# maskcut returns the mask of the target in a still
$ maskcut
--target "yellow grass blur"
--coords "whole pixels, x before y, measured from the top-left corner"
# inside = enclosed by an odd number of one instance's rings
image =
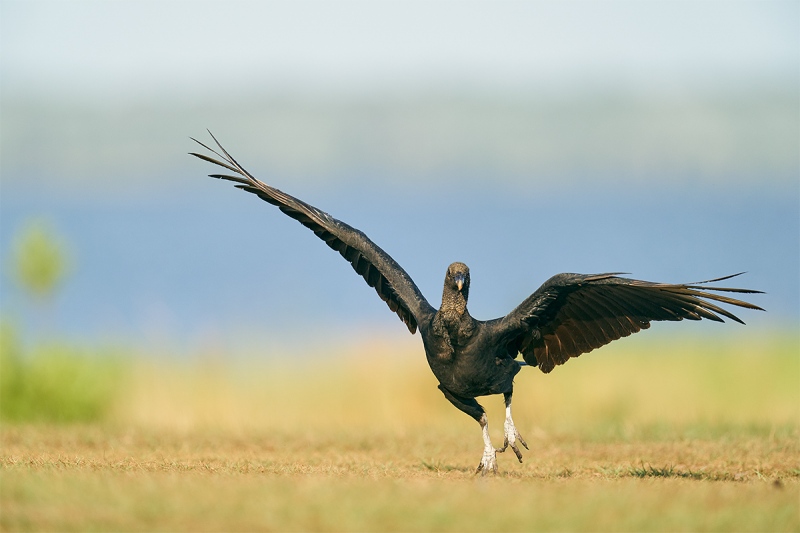
[[[572,360],[547,375],[533,368],[523,368],[516,378],[513,411],[519,431],[536,439],[561,434],[600,438],[632,436],[665,428],[692,429],[718,434],[730,426],[764,432],[797,427],[800,417],[800,341],[792,333],[782,334],[668,338],[663,335],[643,335],[618,342]],[[209,429],[248,431],[355,431],[403,433],[431,427],[456,430],[472,437],[479,448],[480,438],[477,423],[446,402],[427,366],[419,338],[414,337],[400,345],[390,346],[377,341],[324,350],[325,357],[288,360],[270,353],[232,361],[223,353],[208,351],[190,363],[166,363],[164,358],[151,357],[136,365],[128,387],[113,416],[122,424],[176,430]],[[494,438],[502,433],[503,408],[502,395],[478,399],[487,410]]]

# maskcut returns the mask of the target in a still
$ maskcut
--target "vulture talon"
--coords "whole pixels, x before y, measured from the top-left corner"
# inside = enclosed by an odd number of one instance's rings
[[[527,450],[529,449],[527,444],[518,431],[515,426],[511,414],[511,395],[510,393],[506,395],[506,419],[504,425],[504,444],[502,448],[497,450],[497,451],[502,453],[510,446],[514,452],[519,462],[522,463],[523,461],[522,455],[520,450],[516,443],[518,440]]]
[[[475,474],[479,474],[484,477],[487,473],[498,474],[498,469],[496,459],[496,455],[493,447],[491,451],[485,450],[482,458],[476,470]]]

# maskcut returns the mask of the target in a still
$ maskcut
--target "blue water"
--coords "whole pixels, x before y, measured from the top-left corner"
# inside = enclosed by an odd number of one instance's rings
[[[219,181],[187,176],[145,196],[130,194],[54,194],[33,189],[3,189],[0,216],[0,249],[3,253],[2,314],[33,333],[42,332],[83,339],[161,340],[178,342],[209,337],[219,339],[312,337],[330,331],[405,328],[348,265],[306,229],[268,205]],[[397,185],[377,184],[290,191],[367,233],[408,271],[434,306],[438,306],[444,270],[451,261],[465,261],[472,270],[471,313],[479,319],[504,315],[554,273],[623,271],[645,280],[676,282],[697,281],[742,271],[749,273],[728,283],[768,292],[750,299],[768,310],[768,314],[743,310],[738,314],[750,324],[797,324],[800,313],[800,205],[796,190],[744,187],[725,192],[708,187],[698,190],[626,190],[599,186],[535,189],[488,188],[474,184],[418,186],[410,192]],[[33,306],[12,283],[7,260],[13,234],[32,216],[45,216],[69,245],[72,272],[50,307]]]

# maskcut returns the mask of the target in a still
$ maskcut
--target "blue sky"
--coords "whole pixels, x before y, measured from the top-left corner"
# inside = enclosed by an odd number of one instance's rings
[[[395,318],[338,256],[276,210],[204,176],[212,169],[186,155],[209,126],[253,174],[366,231],[408,270],[435,305],[448,262],[463,259],[473,268],[473,315],[487,319],[508,311],[551,275],[561,271],[626,271],[653,281],[693,281],[748,270],[740,284],[769,292],[758,300],[771,314],[742,317],[749,323],[796,323],[800,313],[800,104],[800,3],[794,1],[498,2],[286,2],[68,1],[2,0],[0,12],[0,253],[7,254],[16,232],[32,219],[47,219],[69,244],[75,259],[73,274],[54,304],[50,323],[62,334],[90,337],[273,338],[313,323],[316,330],[344,331],[373,326],[403,333]],[[33,323],[37,311],[26,304],[2,266],[3,316]],[[237,273],[243,264],[257,269],[259,284]],[[462,217],[473,232],[459,229]]]

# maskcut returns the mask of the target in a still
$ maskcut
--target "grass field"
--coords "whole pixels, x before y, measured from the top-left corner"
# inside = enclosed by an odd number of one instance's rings
[[[247,531],[251,530],[466,531],[576,530],[595,531],[800,531],[800,349],[796,333],[722,339],[698,337],[675,339],[653,335],[630,339],[573,361],[546,376],[528,368],[517,377],[514,408],[516,425],[531,447],[520,465],[510,452],[499,456],[500,475],[483,477],[473,475],[483,449],[478,424],[449,405],[437,389],[415,338],[400,347],[367,342],[321,359],[288,361],[273,357],[227,361],[224,354],[208,351],[189,361],[168,362],[154,354],[131,363],[111,410],[104,421],[78,424],[5,422],[0,433],[0,526],[1,530],[116,531]],[[483,398],[495,444],[502,444],[502,397]]]

